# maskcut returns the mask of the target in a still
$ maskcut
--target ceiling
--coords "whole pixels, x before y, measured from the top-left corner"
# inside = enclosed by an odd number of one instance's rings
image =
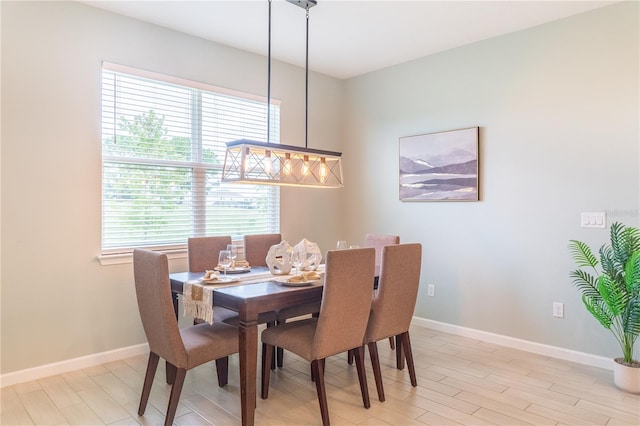
[[[417,1],[319,0],[318,5],[310,9],[309,69],[335,77],[345,79],[449,49],[556,20],[611,4],[618,1],[527,1],[521,0],[499,1]],[[144,21],[251,52],[267,55],[268,37],[268,0],[247,0],[215,1],[81,1],[87,4]],[[273,0],[272,5],[272,58],[303,67],[305,62],[305,10],[282,0]]]

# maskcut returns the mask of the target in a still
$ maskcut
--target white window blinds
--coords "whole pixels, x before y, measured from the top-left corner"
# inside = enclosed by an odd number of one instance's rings
[[[178,79],[104,63],[102,73],[102,255],[131,252],[135,246],[169,250],[186,247],[186,239],[191,236],[230,235],[236,237],[246,234],[279,233],[279,188],[271,186],[224,184],[220,180],[227,141],[239,139],[267,140],[267,107],[265,99]],[[271,102],[271,142],[279,142],[279,104]]]

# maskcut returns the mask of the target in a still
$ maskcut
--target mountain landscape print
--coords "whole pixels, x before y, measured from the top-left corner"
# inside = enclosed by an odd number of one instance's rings
[[[400,138],[399,175],[399,193],[401,201],[478,201],[478,127],[469,128]]]

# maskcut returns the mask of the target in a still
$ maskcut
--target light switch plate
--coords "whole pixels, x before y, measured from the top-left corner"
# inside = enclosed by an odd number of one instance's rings
[[[581,228],[606,228],[606,214],[603,212],[582,212],[581,215]]]

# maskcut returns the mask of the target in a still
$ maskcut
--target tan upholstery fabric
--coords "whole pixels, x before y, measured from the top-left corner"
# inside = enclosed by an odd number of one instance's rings
[[[262,332],[262,343],[284,348],[310,361],[322,359],[361,346],[366,328],[373,295],[372,285],[374,274],[375,250],[371,248],[329,251],[326,260],[325,282],[319,318],[293,322],[268,328]]]
[[[267,254],[271,246],[279,244],[282,240],[281,234],[262,234],[258,235],[244,235],[244,248],[245,258],[251,266],[267,266],[266,259]]]
[[[217,266],[219,254],[220,250],[226,250],[227,246],[232,243],[231,236],[221,236],[217,237],[194,237],[188,239],[188,262],[189,272],[202,272],[213,269]]]
[[[364,247],[373,247],[376,253],[375,268],[375,275],[379,277],[380,267],[382,260],[382,250],[384,246],[391,245],[400,244],[400,237],[396,235],[376,234],[366,234],[365,237]]]
[[[422,248],[420,244],[400,244],[385,246],[382,251],[382,265],[378,288],[374,296],[365,339],[365,343],[374,342],[403,333],[408,331],[414,311],[419,284],[421,265]]]
[[[238,351],[238,332],[236,328],[223,323],[217,323],[212,326],[207,324],[201,324],[180,330],[174,313],[170,288],[167,255],[137,248],[133,256],[134,262],[134,277],[138,306],[144,330],[149,343],[150,351],[163,358],[178,368],[190,369],[205,362],[225,357]]]

